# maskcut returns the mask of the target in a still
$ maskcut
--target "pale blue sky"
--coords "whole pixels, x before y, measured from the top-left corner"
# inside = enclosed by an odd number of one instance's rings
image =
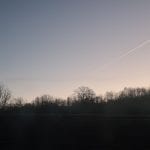
[[[126,86],[149,86],[150,82],[150,45],[149,43],[132,54],[102,69],[105,64],[112,62],[126,52],[140,44],[142,42],[150,39],[150,0],[0,0],[0,81],[11,89],[14,96],[22,96],[30,100],[37,96],[44,94],[48,94],[64,98],[72,93],[73,90],[82,85],[88,86],[94,90],[98,95],[108,90],[112,90],[117,91]]]

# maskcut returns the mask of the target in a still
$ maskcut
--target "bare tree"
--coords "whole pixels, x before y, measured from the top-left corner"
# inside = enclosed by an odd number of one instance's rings
[[[33,102],[34,104],[38,106],[39,105],[46,105],[52,103],[54,103],[54,98],[52,96],[48,95],[43,95],[39,97],[38,98],[37,96]]]
[[[82,101],[83,102],[94,101],[94,100],[96,96],[95,92],[91,89],[88,87],[83,86],[81,87],[80,87],[74,91],[74,96],[75,100]]]
[[[125,87],[123,91],[120,92],[120,97],[123,98],[124,98],[128,97],[133,98],[141,96],[146,95],[147,92],[145,88],[129,88]]]
[[[115,99],[115,95],[111,90],[110,92],[106,92],[105,95],[105,99],[106,101],[110,101]]]
[[[19,98],[14,98],[13,100],[13,104],[18,107],[20,107],[24,105],[25,104],[25,100],[21,97],[17,97]]]
[[[2,85],[0,85],[0,106],[2,107],[6,105],[10,99],[11,98],[11,94],[10,90],[6,88]]]

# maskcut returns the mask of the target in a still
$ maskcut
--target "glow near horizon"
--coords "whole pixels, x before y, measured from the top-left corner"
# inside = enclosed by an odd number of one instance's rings
[[[35,2],[34,0],[21,1],[15,0],[14,1],[6,0],[1,2],[0,9],[1,28],[0,41],[0,71],[1,69],[0,81],[8,86],[15,96],[22,96],[30,100],[37,96],[44,94],[48,94],[64,98],[72,94],[73,90],[82,85],[91,87],[97,94],[102,94],[106,91],[112,90],[117,91],[121,90],[124,86],[149,86],[150,80],[149,76],[150,74],[150,54],[150,44],[139,45],[140,50],[133,53],[134,49],[137,50],[138,47],[132,48],[141,42],[150,38],[150,33],[149,29],[150,23],[150,2],[145,0],[122,1],[118,0],[112,2],[111,0],[105,1],[91,1],[87,0],[67,1],[68,0],[60,1],[52,1],[40,0]],[[128,55],[131,51],[132,55]],[[108,65],[110,67],[104,67]]]

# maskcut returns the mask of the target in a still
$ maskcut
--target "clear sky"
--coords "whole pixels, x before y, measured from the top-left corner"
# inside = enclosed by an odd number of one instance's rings
[[[44,94],[49,94],[55,96],[64,98],[72,94],[73,90],[82,85],[90,87],[98,94],[100,94],[110,90],[117,91],[126,86],[130,86],[134,87],[139,86],[150,86],[150,44],[148,43],[125,57],[118,59],[132,49],[136,47],[142,42],[150,39],[150,0],[0,0],[0,81],[10,89],[15,97],[21,96],[30,100],[37,96]]]

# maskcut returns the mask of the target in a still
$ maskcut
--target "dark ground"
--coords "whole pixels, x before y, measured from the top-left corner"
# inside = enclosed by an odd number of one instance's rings
[[[61,149],[77,150],[81,149],[92,150],[100,150],[122,149],[120,150],[135,149],[150,149],[150,116],[105,116],[93,114],[86,114],[58,115],[54,114],[54,115],[41,114],[35,115],[34,114],[22,115],[16,114],[10,115],[0,115],[0,150],[7,149],[21,149],[39,149],[43,150],[47,149],[54,150]]]

